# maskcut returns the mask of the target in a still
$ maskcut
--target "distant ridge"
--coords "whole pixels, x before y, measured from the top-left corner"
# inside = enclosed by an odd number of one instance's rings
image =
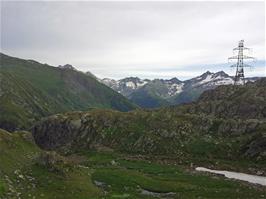
[[[186,103],[194,101],[199,97],[201,93],[207,90],[213,89],[221,85],[228,85],[233,84],[234,80],[232,76],[230,76],[223,71],[220,71],[215,73],[208,71],[201,75],[188,80],[182,81],[175,77],[170,79],[156,79],[152,80],[146,79],[141,79],[137,77],[128,77],[123,79],[117,80],[105,78],[99,81],[105,84],[116,91],[120,93],[141,107],[146,108],[154,108],[162,106],[177,105],[177,104]],[[253,82],[259,78],[257,76],[252,78],[245,78],[249,81]]]

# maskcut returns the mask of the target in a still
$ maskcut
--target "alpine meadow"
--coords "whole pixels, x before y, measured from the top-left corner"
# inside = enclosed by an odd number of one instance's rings
[[[266,86],[265,43],[265,1],[66,1],[1,1],[0,104],[0,199],[110,199],[114,198],[145,199],[159,198],[164,199],[266,199]]]

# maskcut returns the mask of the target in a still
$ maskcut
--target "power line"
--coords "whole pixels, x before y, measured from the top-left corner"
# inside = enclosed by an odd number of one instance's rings
[[[244,54],[245,51],[249,51],[252,49],[244,47],[244,40],[240,40],[238,44],[238,47],[233,49],[234,52],[237,52],[237,55],[228,58],[229,62],[231,60],[237,60],[237,63],[230,66],[232,67],[236,67],[236,72],[234,81],[234,85],[244,85],[245,83],[244,71],[244,67],[252,67],[249,65],[244,63],[244,60],[250,59],[254,60],[255,58]]]

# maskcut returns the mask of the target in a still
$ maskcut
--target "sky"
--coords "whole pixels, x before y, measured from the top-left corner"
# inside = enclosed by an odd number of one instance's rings
[[[132,76],[137,76],[141,78],[169,78],[176,77],[182,80],[197,76],[208,70],[214,72],[222,70],[231,75],[235,75],[235,69],[230,67],[227,58],[234,55],[232,49],[237,47],[239,40],[244,39],[246,46],[252,48],[252,56],[256,57],[256,61],[251,68],[245,70],[247,76],[266,76],[265,57],[265,6],[263,1],[257,2],[230,2],[190,1],[149,2],[128,1],[124,2],[118,1],[114,2],[108,1],[81,1],[77,2],[71,1],[1,1],[1,52],[13,56],[27,59],[31,59],[54,66],[66,64],[70,64],[82,71],[90,71],[100,78],[107,77],[117,79]]]

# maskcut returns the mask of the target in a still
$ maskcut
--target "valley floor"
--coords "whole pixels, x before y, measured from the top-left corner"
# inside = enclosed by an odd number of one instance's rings
[[[90,198],[158,198],[213,198],[265,198],[266,194],[266,187],[233,180],[227,179],[222,176],[213,175],[194,171],[195,165],[189,165],[184,160],[182,163],[174,162],[174,158],[168,160],[162,157],[155,157],[128,155],[112,152],[85,152],[75,155],[64,157],[52,152],[42,152],[33,144],[23,142],[28,139],[26,133],[14,134],[6,134],[2,132],[0,141],[1,145],[0,158],[1,162],[0,169],[0,198],[45,198],[49,199],[54,198],[62,198],[66,199],[71,198],[85,199]],[[231,168],[247,170],[249,163],[244,166],[236,163],[231,165]],[[221,162],[220,166],[228,166],[227,162]]]
[[[266,195],[266,191],[265,187],[252,185],[252,184],[227,179],[222,176],[205,174],[194,171],[194,167],[189,167],[186,165],[160,164],[153,161],[157,158],[155,157],[151,160],[143,160],[142,158],[130,157],[123,154],[91,152],[85,155],[88,157],[87,165],[95,171],[92,174],[92,181],[106,193],[107,198],[189,198],[264,198]]]

